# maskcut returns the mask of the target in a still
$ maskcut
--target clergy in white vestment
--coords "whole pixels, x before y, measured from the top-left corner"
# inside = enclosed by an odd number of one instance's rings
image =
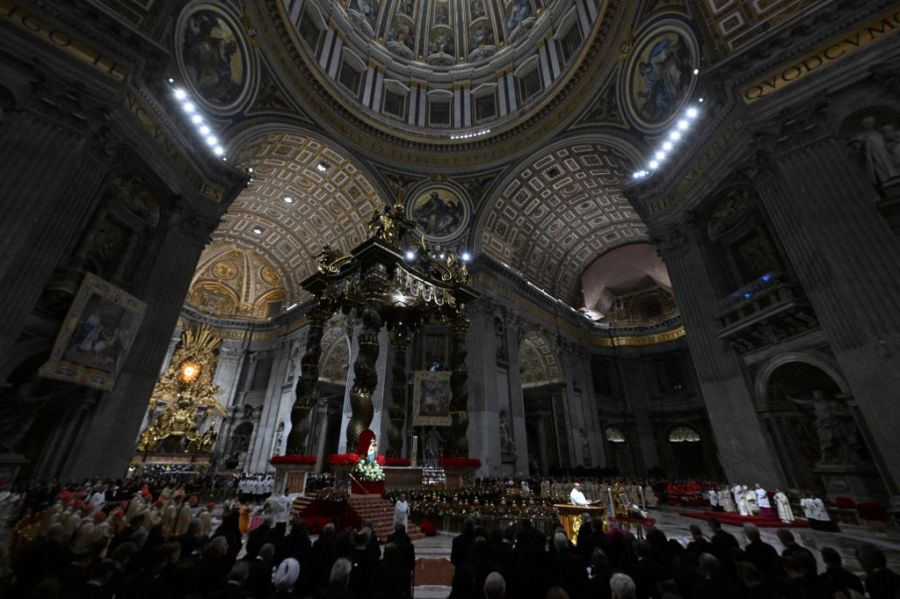
[[[759,514],[761,517],[772,518],[773,514],[766,490],[758,483],[755,486],[756,501],[759,509]]]
[[[408,523],[409,507],[404,494],[401,494],[400,498],[395,502],[394,509],[394,517],[393,522],[395,527],[399,525],[403,525],[404,529],[408,529]]]
[[[757,496],[754,489],[750,489],[745,485],[743,487],[743,492],[749,516],[756,516],[759,512],[759,508],[757,504]]]
[[[733,500],[733,497],[730,491],[727,487],[722,487],[718,492],[719,503],[725,512],[736,512],[737,508]]]
[[[795,521],[789,499],[786,494],[779,489],[777,489],[773,498],[775,502],[777,513],[780,520],[785,523],[790,523]]]
[[[711,507],[713,511],[720,511],[719,506],[718,494],[715,489],[711,488],[707,491],[708,500]]]
[[[588,501],[585,496],[581,489],[581,483],[575,483],[573,488],[570,494],[570,500],[572,504],[577,505],[582,505],[584,506],[589,505],[593,502]]]
[[[739,507],[743,493],[743,489],[741,485],[736,484],[731,488],[731,492],[733,496],[735,504]]]
[[[814,519],[822,521],[829,521],[831,520],[823,501],[817,497],[810,499],[811,503],[813,515]]]

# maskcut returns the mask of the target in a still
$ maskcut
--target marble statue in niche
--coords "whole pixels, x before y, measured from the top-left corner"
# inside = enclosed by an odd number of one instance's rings
[[[827,397],[822,390],[812,390],[810,399],[804,399],[785,396],[789,401],[802,408],[812,409],[815,417],[815,428],[820,448],[820,465],[830,465],[859,464],[863,462],[864,450],[858,430],[848,407],[842,402],[836,399]]]
[[[900,132],[895,131],[893,125],[889,123],[880,127],[876,126],[875,116],[867,115],[860,120],[861,129],[850,140],[850,146],[862,156],[868,177],[871,183],[876,186],[880,186],[900,176]]]
[[[516,448],[509,415],[507,409],[502,409],[499,413],[499,427],[501,451],[503,461],[515,460]]]

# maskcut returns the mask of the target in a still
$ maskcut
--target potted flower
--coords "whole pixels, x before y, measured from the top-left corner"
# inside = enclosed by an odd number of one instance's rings
[[[384,456],[379,455],[373,460],[367,459],[358,461],[351,471],[352,481],[351,489],[353,493],[372,494],[376,493],[381,494],[384,490],[384,480],[385,476],[382,466],[385,460]]]

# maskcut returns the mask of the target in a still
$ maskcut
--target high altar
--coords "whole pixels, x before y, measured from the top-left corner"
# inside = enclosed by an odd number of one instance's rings
[[[146,425],[139,438],[137,452],[132,460],[132,465],[176,465],[193,464],[201,468],[207,467],[217,438],[216,418],[224,416],[225,412],[218,400],[219,387],[211,382],[217,360],[216,350],[221,342],[207,326],[183,332],[181,346],[176,350],[167,368],[157,383],[149,403]]]

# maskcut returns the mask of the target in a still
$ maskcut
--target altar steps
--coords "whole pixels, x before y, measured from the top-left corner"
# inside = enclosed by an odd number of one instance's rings
[[[373,530],[382,543],[393,533],[393,515],[394,507],[392,502],[378,495],[357,495],[350,495],[349,502],[350,508],[360,517],[361,521],[371,523]],[[413,540],[423,539],[424,535],[417,525],[410,523],[407,532],[408,536]]]

